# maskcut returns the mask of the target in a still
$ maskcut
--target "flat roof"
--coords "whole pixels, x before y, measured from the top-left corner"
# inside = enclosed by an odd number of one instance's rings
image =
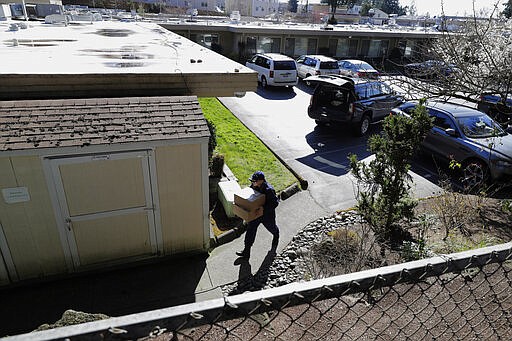
[[[227,20],[205,20],[187,21],[176,19],[169,19],[159,23],[164,27],[172,31],[190,30],[197,31],[210,31],[213,33],[217,31],[224,31],[236,33],[281,34],[288,34],[310,36],[318,36],[343,37],[347,36],[362,37],[373,36],[381,38],[408,38],[423,39],[437,37],[443,33],[421,27],[372,25],[368,24],[348,24],[328,25],[327,27],[323,24],[296,23],[288,22],[249,21],[234,22]]]
[[[37,22],[24,22],[9,20],[0,22],[0,78],[0,99],[58,98],[169,95],[232,96],[236,92],[255,91],[257,86],[256,73],[242,65],[161,27],[157,23],[106,21],[73,23],[67,26]]]

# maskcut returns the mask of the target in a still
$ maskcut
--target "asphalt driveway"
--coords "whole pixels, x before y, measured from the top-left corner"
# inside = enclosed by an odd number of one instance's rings
[[[354,206],[356,186],[354,178],[350,174],[348,155],[353,153],[357,155],[359,159],[365,159],[371,156],[367,149],[367,137],[354,137],[349,129],[345,129],[325,127],[317,127],[314,121],[307,116],[307,108],[312,90],[301,82],[294,89],[280,88],[263,89],[259,86],[257,92],[248,92],[243,98],[227,97],[218,99],[267,145],[272,151],[301,177],[308,181],[308,189],[316,202],[323,208],[331,212],[340,209],[344,209]],[[431,195],[441,189],[425,178],[412,172],[414,183],[413,189],[415,197],[423,197]],[[371,128],[376,133],[381,128],[377,125]]]

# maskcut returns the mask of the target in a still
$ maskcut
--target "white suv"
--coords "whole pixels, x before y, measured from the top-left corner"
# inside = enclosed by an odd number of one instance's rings
[[[311,76],[324,75],[335,74],[339,76],[340,72],[339,66],[336,59],[321,55],[302,55],[296,60],[297,64],[298,77],[303,79]]]
[[[258,80],[264,88],[268,86],[293,86],[297,84],[297,66],[295,61],[291,57],[276,53],[265,53],[263,54],[256,54],[246,62],[246,66],[254,71],[258,72]]]

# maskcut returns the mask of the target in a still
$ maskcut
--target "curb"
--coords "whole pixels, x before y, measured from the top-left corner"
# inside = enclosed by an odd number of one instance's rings
[[[285,200],[287,199],[301,190],[297,184],[295,182],[294,184],[283,190],[279,195],[279,196],[281,200]]]
[[[230,230],[225,232],[218,236],[211,238],[210,239],[210,249],[212,249],[216,247],[232,241],[240,236],[241,236],[241,234],[245,232],[247,227],[245,223],[243,221],[241,224]]]

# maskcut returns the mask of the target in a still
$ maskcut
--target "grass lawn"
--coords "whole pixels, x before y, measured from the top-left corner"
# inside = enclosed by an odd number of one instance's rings
[[[247,128],[225,107],[215,98],[199,98],[200,105],[207,120],[213,124],[216,130],[217,144],[215,152],[224,155],[225,162],[239,181],[241,187],[245,187],[249,185],[248,179],[254,171],[260,170],[265,173],[267,181],[273,185],[277,192],[278,192],[299,181],[294,176],[256,136]]]

